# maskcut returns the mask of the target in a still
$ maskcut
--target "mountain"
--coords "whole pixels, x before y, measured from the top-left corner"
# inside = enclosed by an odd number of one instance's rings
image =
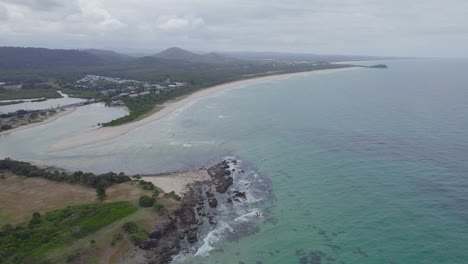
[[[80,50],[47,49],[43,48],[4,47],[0,47],[0,70],[38,69],[51,68],[74,67],[92,67],[118,63],[122,61],[122,59],[117,57],[101,54],[96,54],[99,52],[92,52]]]
[[[165,50],[155,55],[155,57],[160,58],[171,60],[191,61],[198,60],[200,59],[201,55],[191,52],[177,47],[173,47]]]
[[[205,54],[200,54],[196,53],[176,47],[172,47],[161,52],[153,56],[155,57],[169,60],[183,61],[187,62],[198,63],[219,64],[226,63],[234,63],[240,61],[239,59],[231,58],[232,57],[222,55],[214,52]]]
[[[272,52],[221,52],[220,55],[228,56],[244,60],[269,61],[290,61],[325,62],[353,61],[366,60],[372,60],[395,59],[399,59],[394,57],[383,57],[371,56],[349,55],[326,55],[307,53],[294,53]]]
[[[115,51],[108,50],[92,49],[82,49],[79,51],[82,51],[105,58],[111,58],[113,59],[128,60],[133,58],[130,56],[115,52]]]

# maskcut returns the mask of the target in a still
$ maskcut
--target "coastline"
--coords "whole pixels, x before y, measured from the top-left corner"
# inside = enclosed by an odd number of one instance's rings
[[[57,152],[71,149],[87,145],[89,145],[116,138],[145,125],[159,120],[170,115],[185,106],[212,95],[216,93],[228,90],[242,86],[250,85],[270,81],[283,79],[296,76],[312,74],[319,74],[342,71],[353,70],[361,67],[346,67],[348,68],[332,69],[318,70],[303,72],[291,73],[266,76],[249,79],[230,82],[203,89],[181,99],[168,102],[162,105],[163,108],[147,117],[137,121],[114,127],[101,127],[97,129],[89,130],[61,140],[51,145],[47,150],[47,152]]]
[[[169,193],[173,191],[179,196],[183,196],[186,191],[186,189],[189,185],[200,181],[200,182],[210,179],[209,175],[206,169],[193,169],[191,170],[159,174],[157,175],[142,175],[142,180],[153,183],[156,186],[162,189],[164,192]]]
[[[61,117],[65,116],[72,113],[76,110],[76,107],[70,107],[68,108],[63,108],[66,110],[62,111],[61,111],[46,119],[42,121],[38,122],[32,123],[22,126],[9,130],[1,132],[0,131],[0,136],[6,135],[12,133],[31,128],[47,124],[55,121]]]

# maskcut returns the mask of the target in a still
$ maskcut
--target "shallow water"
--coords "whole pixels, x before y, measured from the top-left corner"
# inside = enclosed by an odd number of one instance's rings
[[[55,108],[62,106],[78,103],[86,101],[85,99],[75,98],[71,98],[67,95],[59,92],[63,96],[62,98],[48,99],[46,101],[38,102],[31,102],[32,99],[25,99],[23,103],[15,104],[0,106],[0,113],[7,113],[14,112],[20,110],[42,110],[46,109]],[[0,102],[20,101],[19,100],[3,100]]]
[[[312,74],[264,83],[224,92],[202,100],[161,121],[146,125],[121,137],[94,145],[47,155],[44,151],[50,143],[123,113],[102,114],[102,109],[79,111],[47,125],[0,138],[0,156],[36,160],[73,169],[87,168],[97,172],[116,170],[131,173],[153,173],[212,164],[229,155],[238,157],[259,173],[271,179],[276,199],[264,206],[265,217],[257,221],[261,232],[236,242],[224,241],[218,242],[208,256],[199,261],[206,263],[256,263],[319,263],[368,263],[465,263],[468,258],[468,121],[468,60],[416,60],[386,62],[390,69],[363,69],[316,75]]]

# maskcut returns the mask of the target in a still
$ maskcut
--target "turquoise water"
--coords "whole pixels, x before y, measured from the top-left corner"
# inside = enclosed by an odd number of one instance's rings
[[[50,155],[43,150],[56,138],[32,130],[0,138],[0,156],[36,160],[73,169],[87,168],[99,172],[114,170],[136,173],[152,173],[212,164],[227,156],[236,156],[258,173],[270,179],[276,199],[261,205],[265,217],[254,220],[261,231],[237,242],[220,239],[207,257],[189,258],[189,261],[208,263],[335,263],[468,263],[468,257],[468,109],[468,60],[414,60],[385,62],[390,68],[385,70],[363,69],[324,74],[311,74],[234,89],[199,101],[166,119],[147,125],[114,140]],[[54,130],[60,131],[72,123],[78,126],[56,136],[60,138],[86,128],[81,123],[73,123],[70,115],[56,122]]]

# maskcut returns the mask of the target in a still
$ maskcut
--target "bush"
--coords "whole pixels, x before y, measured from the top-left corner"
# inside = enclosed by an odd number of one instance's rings
[[[156,203],[155,206],[154,206],[157,212],[161,212],[164,211],[165,207],[164,205],[160,203]]]
[[[12,126],[7,124],[1,126],[1,130],[7,130],[12,129]]]
[[[155,190],[156,188],[154,184],[153,183],[142,180],[140,180],[138,184],[138,186],[144,190]]]
[[[141,231],[137,233],[131,235],[130,240],[136,244],[137,243],[141,241],[144,241],[148,239],[148,233],[144,230]]]
[[[171,193],[165,193],[164,196],[166,198],[172,198],[178,201],[182,200],[180,199],[182,198],[173,191],[169,192]]]
[[[123,235],[120,233],[116,234],[113,236],[112,242],[111,240],[111,245],[113,246],[115,245],[117,241],[119,241],[123,239]]]
[[[124,231],[129,232],[127,233],[133,234],[137,233],[139,229],[137,224],[133,222],[129,221],[131,222],[126,222],[123,226]]]
[[[153,192],[152,196],[153,198],[157,198],[160,194],[160,190],[159,189],[155,189]]]
[[[154,198],[144,195],[139,198],[139,205],[143,207],[151,207],[153,206],[155,202],[155,198]]]
[[[37,225],[41,223],[42,222],[40,213],[36,212],[34,214],[33,212],[32,218],[29,223],[30,226]]]

